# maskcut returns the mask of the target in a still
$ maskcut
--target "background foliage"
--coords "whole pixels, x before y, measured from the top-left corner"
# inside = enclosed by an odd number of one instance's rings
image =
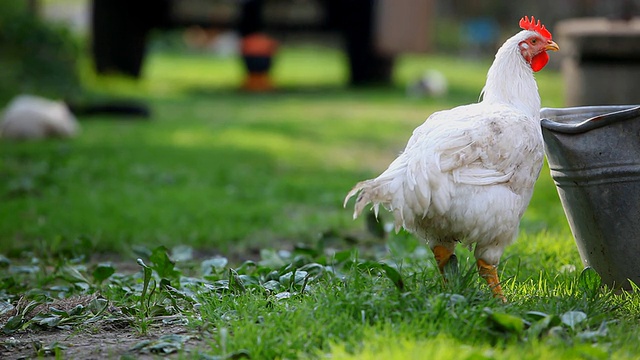
[[[16,95],[22,93],[28,93],[56,98],[65,98],[76,96],[80,90],[80,84],[77,72],[77,57],[79,53],[79,45],[67,28],[62,26],[58,26],[45,22],[30,12],[27,6],[27,1],[17,0],[5,0],[0,3],[0,67],[0,103],[4,103]]]

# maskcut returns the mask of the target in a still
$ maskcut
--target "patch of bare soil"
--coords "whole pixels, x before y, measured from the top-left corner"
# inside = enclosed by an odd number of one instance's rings
[[[39,357],[60,355],[64,358],[75,359],[103,359],[120,358],[127,355],[137,359],[155,358],[159,355],[167,355],[194,350],[198,345],[205,346],[196,331],[190,330],[179,322],[177,317],[168,317],[160,318],[148,325],[146,333],[142,335],[129,319],[125,318],[117,308],[111,306],[107,311],[111,316],[89,324],[53,328],[37,327],[30,328],[7,335],[0,333],[0,359],[27,359]],[[74,296],[66,299],[59,299],[46,304],[40,304],[25,315],[26,321],[41,313],[46,313],[53,307],[67,312],[78,305],[87,306],[91,300],[95,299],[98,294]],[[4,326],[9,318],[25,305],[22,298],[14,309],[0,316],[0,329]]]
[[[194,350],[199,346],[203,347],[207,345],[196,335],[188,331],[184,325],[153,325],[149,327],[146,334],[142,335],[128,324],[121,321],[104,321],[82,329],[62,330],[30,330],[20,331],[7,336],[0,337],[0,359],[27,359],[45,356],[55,356],[57,347],[63,358],[74,359],[116,359],[128,355],[132,358],[139,359],[152,359],[164,354],[173,347],[159,345],[159,340],[168,335],[178,335],[187,340],[180,343],[182,350],[173,352],[169,356]],[[144,340],[148,341],[148,346],[140,346]]]

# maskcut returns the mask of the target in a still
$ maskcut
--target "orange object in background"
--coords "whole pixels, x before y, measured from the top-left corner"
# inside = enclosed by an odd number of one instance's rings
[[[269,73],[272,63],[272,58],[277,49],[277,42],[273,39],[266,35],[261,33],[255,33],[242,38],[241,51],[244,63],[248,73],[242,87],[245,91],[258,92],[269,91],[274,89]]]
[[[256,33],[247,36],[242,39],[241,52],[243,56],[247,55],[252,56],[272,56],[276,52],[278,44],[275,40],[264,34],[260,33]]]

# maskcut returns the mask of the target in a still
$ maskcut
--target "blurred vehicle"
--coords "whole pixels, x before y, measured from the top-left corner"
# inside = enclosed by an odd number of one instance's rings
[[[401,52],[423,52],[428,50],[430,45],[429,19],[435,0],[409,0],[399,3],[388,0],[375,1],[371,0],[236,0],[139,0],[134,2],[123,0],[92,0],[92,51],[98,73],[117,72],[135,77],[139,77],[144,58],[148,32],[154,29],[188,28],[195,25],[203,28],[234,29],[243,37],[256,33],[283,34],[294,33],[336,33],[344,39],[344,46],[349,58],[350,85],[364,85],[374,83],[389,83],[394,57]]]

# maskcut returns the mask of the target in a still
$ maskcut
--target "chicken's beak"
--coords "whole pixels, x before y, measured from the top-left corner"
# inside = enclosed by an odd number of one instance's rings
[[[545,47],[545,50],[548,51],[557,51],[559,50],[559,46],[553,41],[551,40],[550,39]]]

